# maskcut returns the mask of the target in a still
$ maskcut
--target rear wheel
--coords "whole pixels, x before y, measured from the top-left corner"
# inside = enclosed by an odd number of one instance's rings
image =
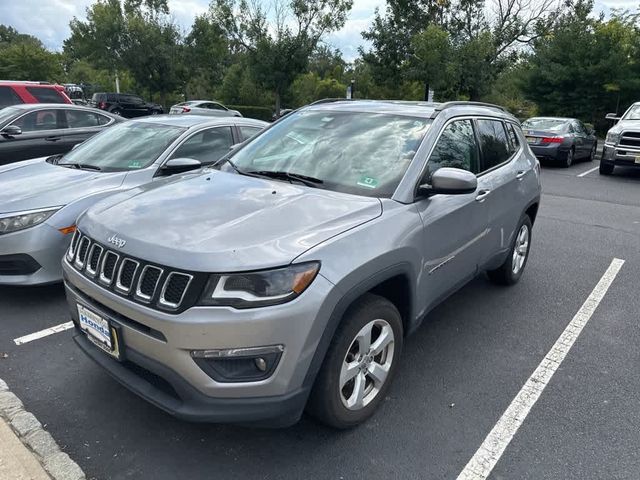
[[[567,152],[567,153],[563,167],[565,168],[570,168],[574,161],[575,151],[573,147]]]
[[[520,221],[516,234],[512,242],[510,252],[504,262],[499,268],[487,272],[489,279],[494,283],[502,285],[512,285],[518,282],[523,272],[527,262],[531,243],[531,233],[532,225],[530,217],[525,214]]]
[[[111,111],[111,113],[115,115],[120,116],[122,115],[122,111],[120,109],[116,108]]]
[[[592,149],[591,150],[590,155],[588,160],[591,162],[594,161],[596,155],[597,147],[597,146],[598,145],[594,144]]]
[[[335,334],[313,388],[307,408],[308,412],[318,420],[330,426],[341,429],[356,426],[370,417],[384,399],[396,369],[403,342],[403,329],[401,317],[396,307],[383,297],[371,294],[366,294],[347,310]]]
[[[600,164],[599,169],[599,173],[603,175],[610,175],[613,173],[614,169],[614,165],[601,161]]]

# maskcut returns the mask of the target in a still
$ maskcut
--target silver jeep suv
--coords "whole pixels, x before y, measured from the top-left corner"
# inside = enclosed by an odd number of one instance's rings
[[[517,282],[525,269],[540,196],[539,164],[526,142],[516,119],[497,106],[464,102],[438,104],[383,101],[325,101],[303,108],[285,117],[210,168],[183,178],[172,178],[113,196],[88,209],[78,220],[78,230],[63,261],[66,289],[79,347],[126,387],[175,416],[189,420],[286,426],[298,421],[304,409],[325,423],[340,428],[355,426],[371,416],[386,394],[396,370],[405,337],[417,328],[429,310],[484,270],[492,281],[507,285]]]

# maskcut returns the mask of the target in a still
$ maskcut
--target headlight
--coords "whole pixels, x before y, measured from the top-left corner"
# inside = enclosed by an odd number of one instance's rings
[[[282,268],[254,272],[227,274],[215,274],[210,277],[199,303],[201,305],[224,306],[231,306],[237,308],[251,308],[285,303],[299,296],[311,283],[315,278],[321,266],[317,261],[292,265]]]
[[[609,131],[606,136],[605,143],[614,144],[614,145],[618,143],[620,139],[621,135],[621,133],[617,132],[613,132]]]
[[[53,207],[49,208],[8,214],[4,215],[0,215],[0,235],[17,231],[32,227],[45,221],[62,207]]]

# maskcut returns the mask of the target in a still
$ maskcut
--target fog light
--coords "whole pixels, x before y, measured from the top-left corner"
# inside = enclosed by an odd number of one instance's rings
[[[244,382],[264,380],[274,373],[285,347],[279,344],[274,346],[211,350],[195,350],[190,352],[194,361],[205,373],[218,382]]]
[[[265,359],[261,357],[255,359],[255,364],[258,369],[263,372],[265,372],[267,369],[267,363]]]

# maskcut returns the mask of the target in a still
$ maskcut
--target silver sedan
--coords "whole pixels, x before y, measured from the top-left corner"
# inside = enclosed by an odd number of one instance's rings
[[[242,142],[262,130],[268,123],[257,120],[227,117],[214,119],[200,116],[154,116],[122,123],[110,128],[81,144],[69,153],[19,162],[0,167],[0,285],[32,285],[58,282],[62,279],[61,260],[75,229],[76,218],[87,208],[107,196],[151,182],[161,181],[171,175],[183,174],[214,162],[227,153],[232,145]]]
[[[220,103],[218,102],[206,100],[193,100],[180,103],[172,106],[169,113],[172,114],[188,114],[195,115],[218,116],[223,116],[242,117],[242,115],[236,110],[229,109]]]

